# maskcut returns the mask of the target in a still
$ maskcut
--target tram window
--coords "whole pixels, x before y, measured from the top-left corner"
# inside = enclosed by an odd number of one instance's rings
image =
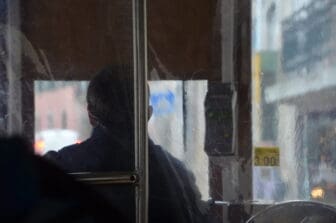
[[[193,170],[199,188],[205,200],[209,199],[208,172],[208,163],[207,156],[203,150],[204,142],[204,137],[199,137],[205,134],[205,117],[204,102],[207,90],[207,81],[198,80],[200,81],[150,81],[150,104],[153,108],[153,113],[149,123],[149,135],[152,140],[180,160],[186,163],[189,168]],[[91,133],[91,126],[88,119],[86,96],[88,81],[34,81],[35,121],[35,149],[37,153],[42,155],[52,150],[57,151],[66,146],[83,141],[89,137]],[[196,158],[192,156],[196,153],[200,154]],[[63,123],[68,123],[67,127]]]
[[[192,171],[203,200],[210,200],[208,180],[208,157],[204,151],[205,119],[205,113],[204,102],[208,88],[208,82],[204,80],[176,81],[170,80],[162,80],[158,81],[149,81],[150,91],[150,104],[153,108],[153,114],[149,121],[148,126],[149,137],[157,144],[161,146],[175,157],[186,164],[187,167]]]
[[[336,84],[335,73],[335,20],[336,16],[334,12],[336,5],[335,1],[269,1],[265,2],[254,0],[252,14],[253,27],[252,36],[252,64],[253,68],[252,81],[253,107],[252,118],[254,162],[253,171],[253,198],[267,203],[289,200],[316,200],[324,202],[335,203],[336,181],[336,118],[335,95]],[[279,163],[275,165],[258,162],[257,159],[266,157],[279,159]]]

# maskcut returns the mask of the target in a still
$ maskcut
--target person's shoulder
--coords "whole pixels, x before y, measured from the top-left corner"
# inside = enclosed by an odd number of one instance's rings
[[[79,145],[80,144],[73,144],[64,147],[57,151],[48,151],[44,156],[45,158],[50,159],[61,159],[65,156],[69,156],[70,155],[78,149]]]
[[[150,168],[150,172],[154,181],[158,176],[162,177],[166,177],[168,179],[167,183],[173,186],[169,188],[179,192],[182,196],[178,198],[180,203],[184,203],[186,207],[191,208],[191,212],[192,214],[191,218],[198,221],[194,222],[204,222],[198,219],[204,219],[204,213],[206,208],[206,204],[201,200],[201,195],[196,184],[196,180],[194,175],[190,169],[186,166],[184,162],[175,157],[161,147],[161,146],[154,144],[150,139],[149,144],[149,148],[150,160],[150,165],[153,161],[152,165],[159,165],[154,167]]]
[[[72,166],[76,163],[79,161],[77,160],[85,159],[85,149],[87,146],[87,141],[85,141],[79,144],[74,144],[66,146],[57,151],[48,151],[43,157],[49,161],[55,164],[65,170],[70,171],[72,170]]]
[[[175,157],[167,151],[163,149],[160,145],[156,145],[152,140],[149,140],[149,155],[151,156],[150,159],[155,157],[157,161],[160,165],[165,165],[170,167],[178,171],[180,174],[187,173],[189,174],[189,172],[185,164],[181,161]]]

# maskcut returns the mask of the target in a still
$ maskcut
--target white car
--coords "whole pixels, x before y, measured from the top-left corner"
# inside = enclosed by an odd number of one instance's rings
[[[35,138],[35,152],[38,154],[42,155],[51,150],[57,151],[64,147],[65,146],[76,143],[79,143],[79,135],[76,131],[68,129],[47,129],[49,130],[44,130],[36,133]]]

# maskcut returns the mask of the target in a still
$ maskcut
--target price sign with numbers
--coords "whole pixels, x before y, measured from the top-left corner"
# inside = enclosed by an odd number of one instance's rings
[[[279,155],[280,157],[279,147],[255,147],[254,150],[254,165],[257,166],[279,166]]]

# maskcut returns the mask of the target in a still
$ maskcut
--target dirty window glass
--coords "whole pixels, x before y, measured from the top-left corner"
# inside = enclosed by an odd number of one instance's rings
[[[1,59],[2,59],[0,92],[1,96],[1,131],[6,134],[20,133],[27,137],[34,146],[35,153],[47,158],[69,172],[106,171],[130,171],[134,169],[134,122],[133,62],[132,1],[52,1],[47,3],[39,0],[33,1],[0,1],[1,13]],[[84,153],[76,154],[75,148],[81,145],[87,148],[100,147],[96,141],[86,141],[90,136],[105,135],[114,135],[108,143],[122,150],[128,161],[123,163],[110,162],[106,155],[96,153],[92,156]],[[119,130],[114,132],[107,131],[108,127],[117,123]],[[107,109],[110,105],[113,104],[113,109]],[[65,150],[59,151],[68,146]],[[67,160],[72,160],[70,164]]]
[[[190,206],[190,211],[184,206],[179,209],[189,218],[186,222],[198,221],[207,222],[199,216],[199,212],[205,215],[209,222],[225,222],[226,216],[226,205],[232,201],[243,199],[249,200],[249,192],[251,185],[242,183],[245,174],[251,172],[248,163],[240,165],[239,155],[246,152],[247,159],[249,159],[247,147],[238,148],[237,131],[237,94],[238,90],[235,85],[234,69],[234,6],[233,2],[213,1],[175,1],[153,1],[148,4],[148,73],[150,92],[149,102],[152,108],[152,114],[148,124],[149,137],[152,142],[166,151],[167,157],[171,160],[177,176],[188,174],[180,179],[181,183],[187,185],[183,188],[193,193],[183,193],[187,196],[175,199]],[[249,127],[249,121],[241,119],[242,127],[248,131]],[[250,105],[249,101],[241,99],[241,106]],[[241,134],[242,140],[245,136],[248,140],[250,133],[245,135]],[[247,108],[245,117],[248,119],[250,114]],[[153,163],[149,153],[149,166]],[[246,189],[240,191],[241,186]]]
[[[198,187],[204,200],[209,200],[208,169],[203,167],[208,166],[208,157],[204,151],[205,131],[204,102],[207,90],[207,81],[203,80],[193,81],[173,81],[165,80],[163,81],[150,81],[150,104],[153,108],[153,112],[148,124],[149,137],[155,143],[159,145],[176,158],[186,163],[187,167],[194,171]]]
[[[253,29],[252,33],[253,101],[253,150],[254,154],[253,167],[253,198],[268,203],[287,200],[314,200],[331,203],[335,203],[336,152],[335,154],[336,132],[335,88],[336,82],[334,71],[335,67],[335,18],[335,1],[311,1],[307,0],[295,1],[268,1],[254,0],[253,4],[252,21]]]
[[[106,202],[113,203],[113,211],[121,212],[127,222],[135,222],[135,187],[129,179],[135,168],[134,141],[134,97],[132,0],[82,0],[53,0],[49,1],[39,0],[24,1],[16,0],[0,0],[0,136],[18,134],[27,138],[36,154],[42,156],[44,160],[55,164],[67,173],[82,172],[88,173],[85,179],[90,178],[92,183],[92,172],[116,179],[124,184],[93,186],[92,190],[97,190],[97,200],[101,199],[100,195],[107,197]],[[63,185],[49,168],[43,168],[38,174],[44,171],[51,180],[44,179],[49,182],[57,181],[56,185]],[[44,185],[33,185],[37,195],[42,187],[44,191],[55,190],[61,194],[58,188],[49,188],[51,184],[42,183]],[[13,164],[13,169],[23,167],[25,163]],[[62,189],[67,194],[67,186]],[[26,173],[28,183],[30,175]],[[112,130],[111,126],[119,126]],[[115,208],[116,203],[121,205]],[[114,175],[111,171],[119,173]]]

